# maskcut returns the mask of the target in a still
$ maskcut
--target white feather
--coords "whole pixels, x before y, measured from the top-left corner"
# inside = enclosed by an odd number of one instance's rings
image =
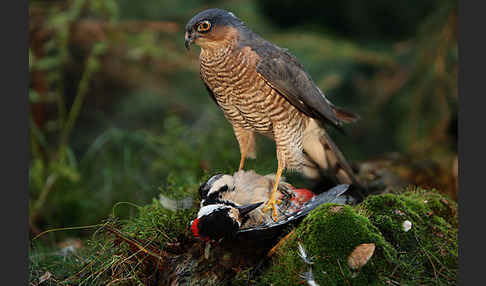
[[[210,204],[212,205],[208,205],[201,208],[200,209],[197,216],[199,218],[205,215],[207,215],[216,210],[221,209],[229,208],[231,207],[220,204]]]
[[[313,286],[319,286],[314,279],[312,270],[310,267],[309,271],[305,272],[301,274],[300,273],[300,277],[306,281],[308,285]]]
[[[312,258],[309,258],[306,252],[304,247],[302,246],[300,242],[298,242],[298,247],[299,255],[305,263],[310,265],[314,263],[312,260]]]

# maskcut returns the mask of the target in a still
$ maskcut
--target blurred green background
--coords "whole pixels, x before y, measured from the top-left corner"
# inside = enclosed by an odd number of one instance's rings
[[[217,7],[230,10],[247,23],[251,29],[278,45],[289,49],[304,65],[316,83],[335,104],[358,113],[362,117],[358,123],[345,128],[347,136],[336,133],[331,134],[348,159],[357,164],[393,153],[412,158],[432,158],[449,169],[457,155],[457,1],[416,0],[320,1],[301,0],[233,1],[201,0],[174,1],[154,0],[71,0],[32,0],[29,7],[30,137],[29,189],[30,195],[30,232],[32,237],[47,229],[97,224],[108,216],[117,202],[128,202],[145,205],[161,193],[168,196],[195,191],[202,179],[213,173],[235,171],[239,161],[239,150],[230,125],[208,95],[199,77],[198,47],[186,52],[183,42],[185,24],[196,13],[206,8]],[[276,166],[274,143],[260,137],[258,160],[250,160],[246,167],[265,173],[275,172]],[[55,243],[67,236],[83,236],[89,232],[54,232],[43,237],[45,243]],[[133,209],[120,206],[115,212],[122,217],[128,217]]]

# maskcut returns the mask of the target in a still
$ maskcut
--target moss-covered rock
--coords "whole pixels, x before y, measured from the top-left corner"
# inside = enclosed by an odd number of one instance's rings
[[[409,190],[402,194],[387,194],[370,196],[363,203],[355,207],[334,205],[324,205],[313,211],[300,225],[295,232],[278,251],[270,266],[262,277],[261,283],[267,285],[295,285],[303,282],[299,274],[308,271],[309,268],[298,255],[298,242],[304,245],[309,256],[314,256],[313,273],[316,282],[321,285],[387,285],[395,282],[408,285],[434,284],[447,285],[456,284],[458,256],[457,237],[457,205],[439,194],[420,190]],[[347,258],[355,247],[364,243],[374,243],[376,248],[372,257],[361,269],[353,270],[347,265]],[[411,229],[404,228],[405,220],[411,223]]]
[[[349,206],[343,206],[331,204],[319,207],[308,216],[296,230],[294,235],[279,251],[270,268],[265,275],[262,282],[266,284],[283,285],[297,285],[302,279],[298,276],[309,269],[298,255],[297,242],[301,242],[306,248],[308,255],[313,256],[315,261],[312,267],[316,282],[321,285],[344,285],[352,279],[353,284],[369,285],[378,280],[378,270],[386,266],[388,260],[392,260],[396,253],[390,244],[384,240],[379,231],[367,218],[358,214]],[[363,243],[375,243],[376,247],[375,253],[369,262],[359,272],[355,273],[347,265],[347,258],[354,248]]]
[[[389,279],[406,282],[411,285],[434,283],[445,284],[455,284],[457,275],[458,259],[457,230],[457,204],[435,192],[429,192],[419,189],[408,191],[398,195],[387,194],[369,197],[364,203],[359,206],[358,211],[367,216],[372,223],[379,229],[383,236],[399,253],[398,261],[392,261],[396,265],[393,273],[388,274]],[[412,224],[412,228],[406,232],[403,228],[403,222],[409,220]]]

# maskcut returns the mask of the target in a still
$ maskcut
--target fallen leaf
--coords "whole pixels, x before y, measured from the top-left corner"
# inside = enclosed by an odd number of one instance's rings
[[[351,253],[348,258],[348,266],[353,269],[358,269],[364,266],[369,260],[372,256],[374,252],[375,248],[375,244],[373,243],[364,243],[366,244],[361,244],[356,247]]]
[[[330,208],[330,212],[335,213],[336,213],[343,209],[343,206],[333,206]]]

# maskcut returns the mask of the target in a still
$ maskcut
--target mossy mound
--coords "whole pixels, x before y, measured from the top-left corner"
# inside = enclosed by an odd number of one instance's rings
[[[298,242],[304,245],[309,256],[313,256],[315,262],[312,266],[315,281],[321,285],[392,285],[396,283],[410,285],[456,285],[458,261],[457,232],[457,205],[439,194],[420,190],[409,190],[402,194],[387,194],[370,196],[363,203],[355,207],[334,205],[324,205],[315,210],[303,221],[290,238],[278,251],[271,264],[261,279],[261,283],[267,285],[295,285],[303,282],[299,274],[306,272],[309,268],[298,255]],[[364,243],[374,243],[376,248],[372,257],[361,269],[353,270],[348,266],[347,259],[355,247]],[[412,224],[410,231],[404,231],[403,222],[409,220]]]
[[[154,199],[152,204],[139,208],[139,215],[127,221],[123,224],[122,231],[131,236],[157,242],[162,246],[166,243],[180,241],[189,235],[189,227],[190,221],[196,217],[197,212],[197,208],[184,209],[173,211],[163,208],[158,201]]]

